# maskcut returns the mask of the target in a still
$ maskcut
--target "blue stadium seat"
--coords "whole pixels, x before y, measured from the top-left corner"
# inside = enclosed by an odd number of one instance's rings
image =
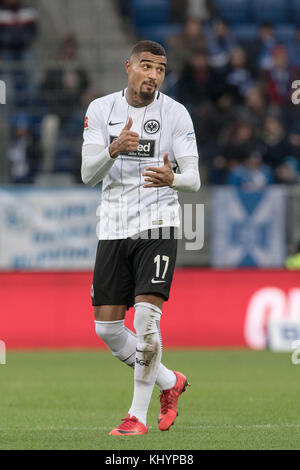
[[[286,45],[292,42],[295,38],[295,34],[296,30],[295,26],[288,24],[284,24],[286,25],[278,25],[275,30],[275,33],[276,39],[278,43]]]
[[[154,25],[167,24],[169,20],[170,13],[170,9],[169,0],[131,0],[132,13],[132,17],[135,28],[139,32],[142,28]]]
[[[259,23],[266,22],[270,22],[274,24],[283,24],[288,22],[289,16],[289,2],[286,0],[253,0],[250,2],[251,6],[251,16],[254,22]]]
[[[290,14],[292,23],[293,23],[296,25],[300,25],[300,0],[290,0]]]
[[[236,24],[247,23],[249,19],[249,3],[252,3],[248,0],[215,0],[215,5],[221,18],[230,24]]]
[[[234,35],[238,42],[246,43],[244,42],[246,42],[255,40],[258,36],[258,26],[255,24],[244,24],[242,25],[233,25],[232,27],[232,31]]]

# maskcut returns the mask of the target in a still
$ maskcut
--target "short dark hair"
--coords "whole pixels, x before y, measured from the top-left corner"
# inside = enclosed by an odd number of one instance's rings
[[[142,40],[135,44],[131,52],[131,56],[134,55],[139,54],[143,52],[149,52],[153,54],[154,55],[165,56],[166,58],[166,52],[163,46],[156,42],[148,40]]]

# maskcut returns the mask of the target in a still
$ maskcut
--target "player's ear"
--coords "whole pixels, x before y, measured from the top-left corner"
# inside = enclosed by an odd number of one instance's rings
[[[125,62],[125,69],[128,75],[128,71],[130,67],[130,60],[127,59]]]

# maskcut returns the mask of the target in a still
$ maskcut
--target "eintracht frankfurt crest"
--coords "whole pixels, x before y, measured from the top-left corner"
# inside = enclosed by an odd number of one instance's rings
[[[158,132],[160,128],[160,125],[158,121],[156,120],[149,120],[145,122],[144,127],[145,132],[146,132],[149,134],[154,134]]]

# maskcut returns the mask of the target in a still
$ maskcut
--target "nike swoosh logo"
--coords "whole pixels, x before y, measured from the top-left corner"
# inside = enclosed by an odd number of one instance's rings
[[[124,121],[113,123],[111,120],[109,123],[109,126],[112,126],[123,123]]]
[[[152,279],[151,282],[152,283],[163,283],[167,281],[159,280]]]
[[[136,348],[136,352],[145,353],[151,353],[154,351],[144,350],[140,350]]]

